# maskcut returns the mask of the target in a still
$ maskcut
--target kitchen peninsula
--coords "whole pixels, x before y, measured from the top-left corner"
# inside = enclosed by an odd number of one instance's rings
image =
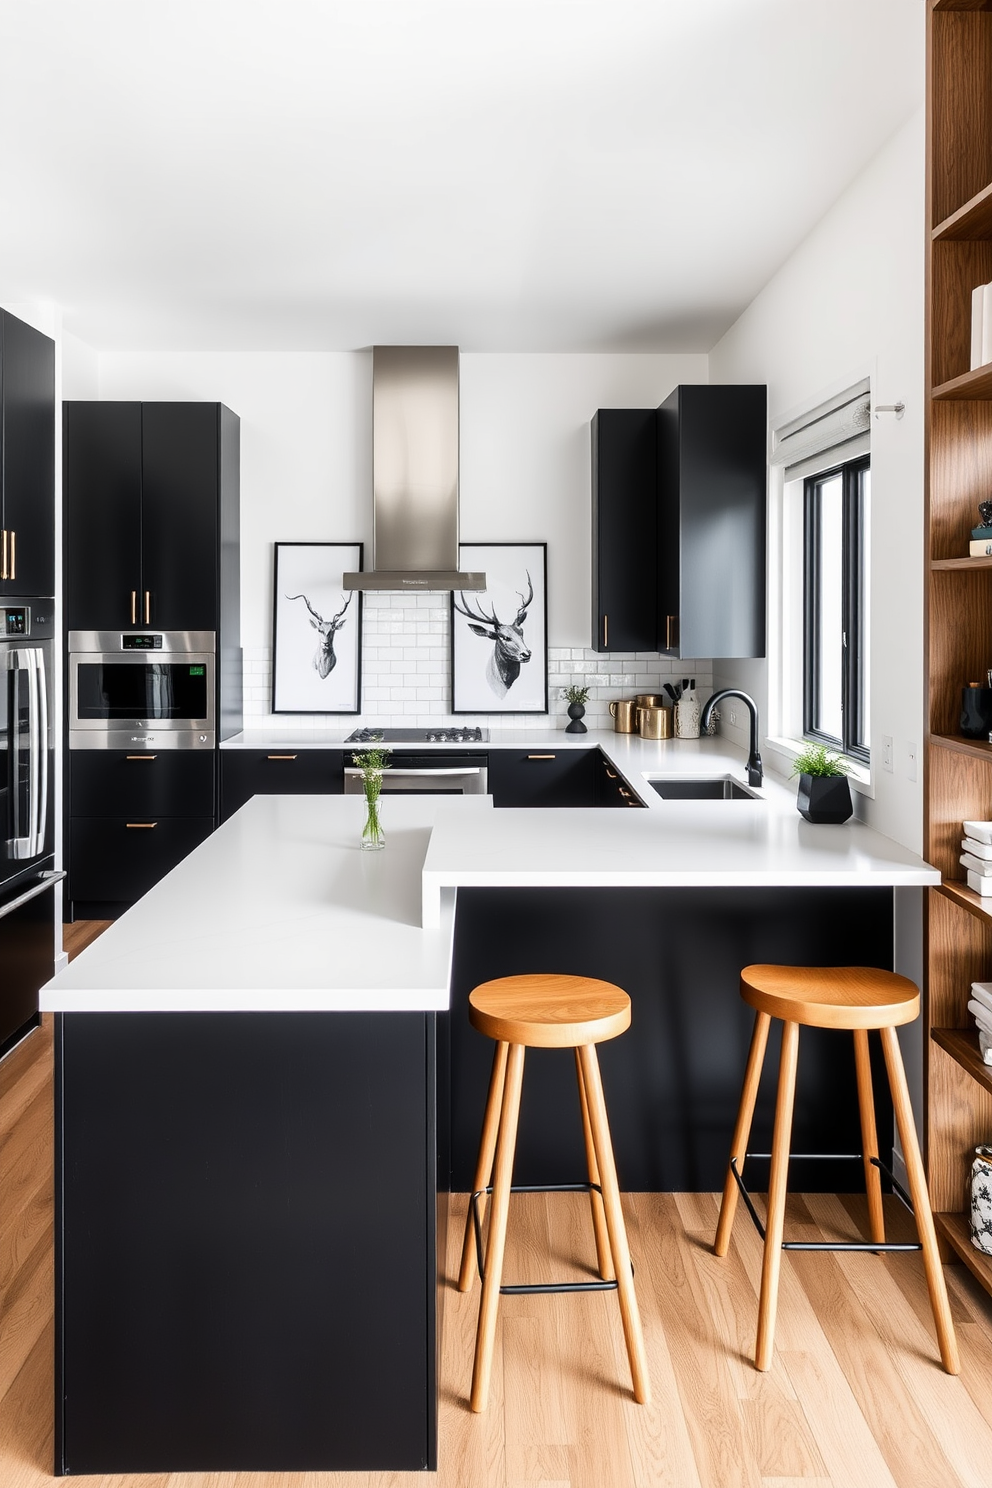
[[[438,1285],[450,1164],[456,1189],[477,1136],[490,1052],[463,1027],[463,1003],[474,980],[523,968],[610,972],[633,996],[634,1027],[602,1060],[624,1187],[711,1187],[712,1165],[728,1142],[749,1028],[737,996],[736,969],[753,959],[892,962],[892,891],[937,881],[922,860],[858,823],[816,829],[797,817],[792,792],[770,780],[755,800],[675,802],[657,798],[645,774],[742,772],[739,754],[719,742],[647,751],[597,738],[649,809],[642,811],[494,811],[486,798],[391,798],[385,802],[386,852],[360,853],[361,798],[256,796],[42,991],[42,1007],[58,1015],[57,1214],[57,1471],[416,1469],[436,1464]],[[581,1154],[581,1136],[563,1132],[560,1102],[552,1125],[535,1108],[521,1127],[521,1168],[564,1181]],[[834,1093],[848,1076],[812,1044],[804,1076]],[[799,1133],[825,1150],[826,1133],[799,1109]],[[542,1100],[557,1102],[556,1073],[541,1074]]]

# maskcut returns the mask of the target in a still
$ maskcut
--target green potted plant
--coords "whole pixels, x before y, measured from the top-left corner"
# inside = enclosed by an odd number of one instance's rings
[[[383,771],[389,768],[390,750],[376,744],[352,756],[353,762],[361,771],[366,807],[366,818],[362,833],[361,850],[372,851],[384,848],[385,840],[379,815],[379,797],[381,793]]]
[[[584,705],[588,699],[590,688],[573,684],[560,689],[560,696],[568,701],[569,705],[567,711],[569,717],[572,721],[566,726],[565,732],[574,733],[587,733],[587,727],[582,721],[584,714]]]
[[[847,772],[848,767],[840,756],[830,753],[823,744],[808,742],[802,751],[795,757],[791,774],[800,776],[796,807],[807,821],[824,824],[839,824],[847,821],[854,812]]]

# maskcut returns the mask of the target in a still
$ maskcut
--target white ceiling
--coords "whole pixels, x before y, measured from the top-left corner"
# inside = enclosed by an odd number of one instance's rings
[[[64,327],[98,347],[340,349],[392,342],[454,343],[466,350],[707,351],[869,159],[922,102],[924,0],[336,0],[0,0],[0,301],[53,300],[64,308]]]

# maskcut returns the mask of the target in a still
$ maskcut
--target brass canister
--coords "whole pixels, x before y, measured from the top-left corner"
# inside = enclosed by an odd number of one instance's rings
[[[636,702],[630,699],[612,701],[609,706],[610,713],[614,719],[615,732],[626,733],[636,732],[637,723],[636,714]]]
[[[637,708],[638,731],[642,737],[650,739],[666,739],[672,737],[672,710],[662,706],[649,705]]]
[[[649,707],[661,707],[664,703],[664,697],[661,695],[649,694],[638,694],[635,699],[636,708]]]

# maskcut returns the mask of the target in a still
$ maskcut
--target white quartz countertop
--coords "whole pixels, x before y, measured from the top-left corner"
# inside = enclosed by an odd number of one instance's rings
[[[579,747],[598,746],[649,809],[491,809],[490,797],[383,797],[386,850],[371,854],[358,850],[365,801],[339,795],[255,796],[41,991],[43,1011],[435,1010],[447,1007],[455,890],[459,887],[836,887],[906,887],[940,883],[939,873],[912,852],[855,820],[840,826],[809,825],[796,812],[795,788],[767,775],[756,800],[665,801],[651,788],[652,777],[731,774],[744,781],[743,753],[719,739],[651,742],[632,735],[579,735]],[[546,737],[531,731],[518,737],[523,747],[540,747]]]

